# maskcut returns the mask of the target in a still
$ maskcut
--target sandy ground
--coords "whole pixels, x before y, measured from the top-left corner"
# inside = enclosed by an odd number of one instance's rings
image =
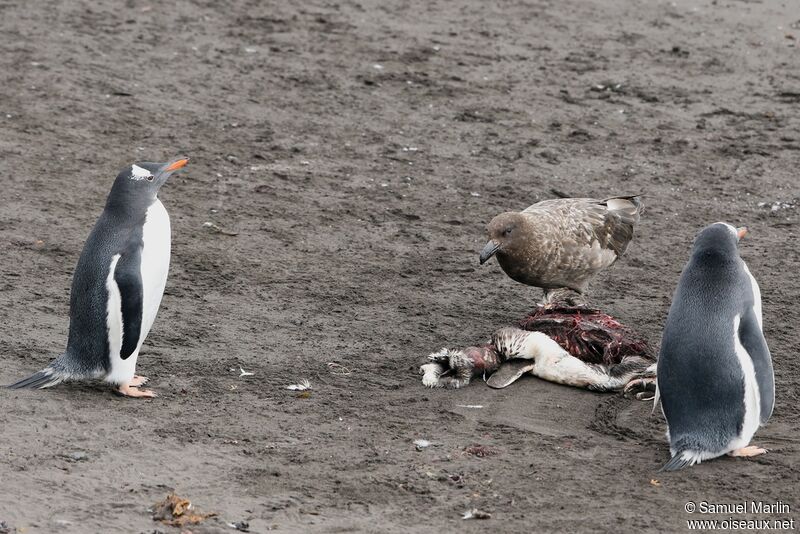
[[[68,385],[45,391],[0,391],[0,521],[20,533],[179,532],[153,521],[147,508],[173,490],[218,516],[190,530],[196,533],[234,532],[228,522],[248,521],[252,532],[632,532],[686,532],[685,502],[784,501],[792,512],[758,517],[800,519],[798,429],[798,214],[800,151],[800,10],[792,1],[718,0],[655,2],[640,0],[465,2],[380,1],[244,2],[29,2],[0,0],[0,383],[8,383],[43,367],[66,344],[69,281],[82,246],[118,170],[136,160],[162,161],[185,153],[193,162],[164,188],[161,197],[172,216],[174,235],[171,274],[159,317],[138,362],[162,397],[144,402],[117,398],[100,385]],[[496,264],[477,266],[486,223],[494,214],[552,197],[552,188],[579,197],[644,192],[649,206],[627,257],[595,281],[591,299],[658,344],[670,298],[696,229],[720,219],[752,227],[741,249],[763,292],[766,333],[776,369],[777,402],[773,418],[755,439],[772,452],[753,460],[722,459],[667,477],[655,473],[668,458],[663,419],[648,404],[527,379],[496,392],[477,382],[460,391],[424,390],[416,373],[425,354],[442,346],[471,344],[527,312],[540,294],[505,277]],[[463,521],[460,514],[473,507],[493,514],[488,521]],[[314,386],[307,399],[284,388],[305,378]],[[463,451],[477,443],[496,453],[480,459]],[[421,452],[412,443],[420,437],[434,444]],[[213,231],[207,221],[236,236]]]

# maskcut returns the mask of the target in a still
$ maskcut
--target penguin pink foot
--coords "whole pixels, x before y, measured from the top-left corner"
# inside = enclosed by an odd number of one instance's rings
[[[154,391],[150,390],[140,389],[131,385],[130,383],[120,385],[117,391],[121,395],[126,397],[139,398],[153,398],[158,396]]]
[[[129,381],[129,386],[134,387],[139,387],[145,384],[149,381],[149,378],[144,376],[137,375],[136,374],[130,382]]]
[[[654,400],[655,394],[657,377],[642,377],[640,378],[636,378],[628,382],[623,389],[623,395],[627,398],[635,398],[638,400],[646,400],[644,401]]]
[[[766,454],[769,450],[756,446],[751,445],[729,452],[728,455],[734,457],[751,457]]]

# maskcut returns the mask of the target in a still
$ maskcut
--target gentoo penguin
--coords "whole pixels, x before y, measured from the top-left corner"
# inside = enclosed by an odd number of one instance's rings
[[[770,418],[774,404],[774,377],[770,354],[763,332],[760,287],[739,255],[738,242],[747,232],[746,228],[737,229],[727,223],[715,223],[703,229],[696,238],[690,260],[683,270],[668,314],[658,361],[656,402],[660,397],[667,424],[672,459],[661,469],[672,471],[726,454],[733,456],[752,456],[765,453],[764,449],[748,445],[758,427]]]
[[[156,195],[172,173],[184,167],[189,160],[183,158],[167,163],[136,163],[122,170],[115,179],[104,210],[86,241],[74,274],[70,302],[70,325],[66,351],[44,369],[7,387],[14,388],[47,388],[69,379],[102,379],[117,386],[120,394],[131,397],[155,397],[155,392],[139,388],[148,378],[134,375],[138,353],[154,322],[165,287],[170,261],[171,233],[168,213]]]
[[[624,253],[633,237],[634,229],[640,218],[641,202],[637,195],[600,200],[588,198],[566,198],[541,201],[520,212],[506,212],[494,217],[487,227],[489,240],[480,253],[480,265],[495,255],[504,272],[516,282],[545,289],[544,304],[566,299],[564,295],[571,290],[583,295],[591,279],[602,270],[611,265]]]

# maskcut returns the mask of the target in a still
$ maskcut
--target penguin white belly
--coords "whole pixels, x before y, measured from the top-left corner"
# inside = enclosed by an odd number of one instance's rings
[[[123,321],[121,301],[121,293],[114,277],[117,264],[121,256],[120,254],[115,254],[112,259],[106,281],[106,287],[108,294],[106,323],[108,336],[109,357],[111,364],[111,372],[106,379],[109,382],[117,383],[118,379],[117,375],[124,376],[125,370],[121,368],[126,362],[120,358],[120,354],[122,346],[123,328]]]
[[[738,335],[740,320],[738,314],[734,320],[734,338],[736,355],[744,375],[744,406],[745,410],[741,433],[731,443],[727,452],[748,446],[750,441],[760,425],[760,393],[753,362],[751,357],[742,344]]]
[[[127,383],[133,378],[140,349],[155,320],[165,288],[169,268],[171,248],[171,230],[169,216],[161,201],[157,199],[147,210],[142,237],[143,245],[140,264],[142,287],[142,319],[139,339],[135,351],[125,360],[120,357],[123,330],[120,291],[114,279],[114,271],[119,255],[114,256],[107,282],[107,288],[109,293],[108,310],[108,329],[111,370],[105,380],[117,384]]]
[[[160,200],[156,199],[148,210],[143,232],[143,248],[141,258],[141,272],[143,288],[143,313],[141,334],[137,348],[137,353],[149,332],[157,315],[165,288],[169,269],[171,249],[171,229],[169,215]]]
[[[754,311],[760,328],[763,333],[763,320],[760,288],[754,277],[751,273],[746,263],[742,260],[742,265],[746,274],[747,274],[750,280],[754,301]]]

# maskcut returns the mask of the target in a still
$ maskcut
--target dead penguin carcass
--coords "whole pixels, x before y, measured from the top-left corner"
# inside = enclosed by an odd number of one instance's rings
[[[654,355],[645,341],[614,318],[597,310],[581,306],[541,306],[514,326],[498,329],[488,343],[463,349],[443,349],[428,356],[429,362],[420,367],[424,385],[430,387],[460,388],[466,385],[476,376],[488,376],[487,385],[497,388],[506,387],[527,373],[552,382],[584,388],[595,391],[625,391],[641,398],[652,398],[656,364]]]

